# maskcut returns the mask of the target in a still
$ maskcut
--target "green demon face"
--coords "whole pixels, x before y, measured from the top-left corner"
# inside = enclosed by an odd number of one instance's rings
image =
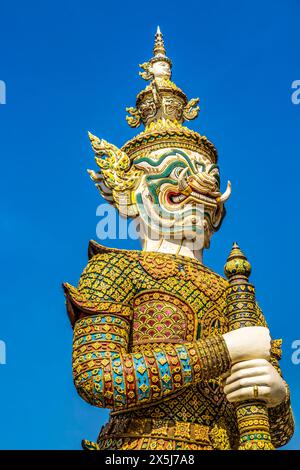
[[[202,247],[208,247],[210,238],[213,232],[219,228],[225,213],[223,203],[230,195],[230,184],[223,196],[220,192],[220,185],[219,168],[202,155],[191,151],[183,151],[179,149],[170,149],[164,153],[154,152],[147,156],[140,157],[133,161],[134,168],[144,171],[139,186],[134,192],[139,214],[144,224],[153,233],[164,237],[181,239],[185,238],[198,241]]]
[[[224,203],[229,197],[231,192],[231,187],[229,181],[225,193],[221,195],[219,172],[218,166],[210,161],[207,157],[195,151],[178,149],[156,150],[131,160],[126,153],[115,146],[89,133],[100,171],[96,173],[89,169],[89,173],[104,198],[116,206],[121,214],[127,217],[140,217],[143,228],[149,231],[148,236],[161,238],[182,240],[187,239],[197,241],[197,249],[209,247],[210,239],[213,233],[218,229],[225,214]]]

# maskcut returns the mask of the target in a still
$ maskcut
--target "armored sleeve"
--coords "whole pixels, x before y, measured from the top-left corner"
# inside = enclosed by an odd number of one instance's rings
[[[147,345],[140,352],[130,352],[130,337],[132,333],[132,300],[136,289],[130,279],[131,264],[129,259],[117,260],[116,256],[106,254],[94,256],[81,276],[78,288],[73,287],[68,284],[64,285],[67,301],[67,308],[74,327],[73,358],[73,373],[75,385],[81,397],[91,404],[101,407],[117,409],[126,409],[143,403],[149,403],[167,396],[174,392],[195,382],[219,376],[230,368],[230,357],[225,342],[220,334],[205,339],[176,344],[172,343],[167,344]]]

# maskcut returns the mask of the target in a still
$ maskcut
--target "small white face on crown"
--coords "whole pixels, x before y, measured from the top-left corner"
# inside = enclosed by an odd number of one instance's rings
[[[170,79],[171,77],[171,68],[169,63],[163,60],[158,60],[160,61],[155,61],[151,66],[152,72],[154,76],[154,78],[165,78]]]

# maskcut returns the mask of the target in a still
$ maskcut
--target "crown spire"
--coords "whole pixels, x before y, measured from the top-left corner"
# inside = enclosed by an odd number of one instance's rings
[[[157,26],[157,30],[155,35],[155,39],[153,51],[155,57],[159,57],[162,56],[166,57],[166,53],[163,36],[162,34],[159,26]]]
[[[176,126],[181,125],[186,120],[191,120],[197,117],[199,111],[198,98],[190,100],[188,100],[186,94],[171,80],[172,74],[172,62],[167,56],[162,33],[159,26],[156,31],[153,52],[153,57],[139,66],[144,70],[138,73],[143,79],[151,83],[137,95],[136,103],[136,107],[125,108],[130,115],[126,117],[128,124],[132,127],[137,127],[142,123],[147,127],[151,124],[159,123],[163,126],[167,123],[172,123]]]

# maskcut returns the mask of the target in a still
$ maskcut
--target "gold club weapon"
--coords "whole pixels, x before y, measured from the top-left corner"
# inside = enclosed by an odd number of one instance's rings
[[[247,281],[251,273],[251,264],[235,242],[224,267],[225,274],[229,281],[229,285],[227,289],[227,314],[229,322],[229,329],[234,330],[240,328],[252,326],[257,326],[257,310],[255,296],[255,287]],[[239,403],[235,405],[238,426],[240,437],[238,450],[273,450],[274,447],[271,441],[268,411],[266,404],[257,398],[258,392],[258,387],[253,387],[254,396],[253,400],[245,401]]]

